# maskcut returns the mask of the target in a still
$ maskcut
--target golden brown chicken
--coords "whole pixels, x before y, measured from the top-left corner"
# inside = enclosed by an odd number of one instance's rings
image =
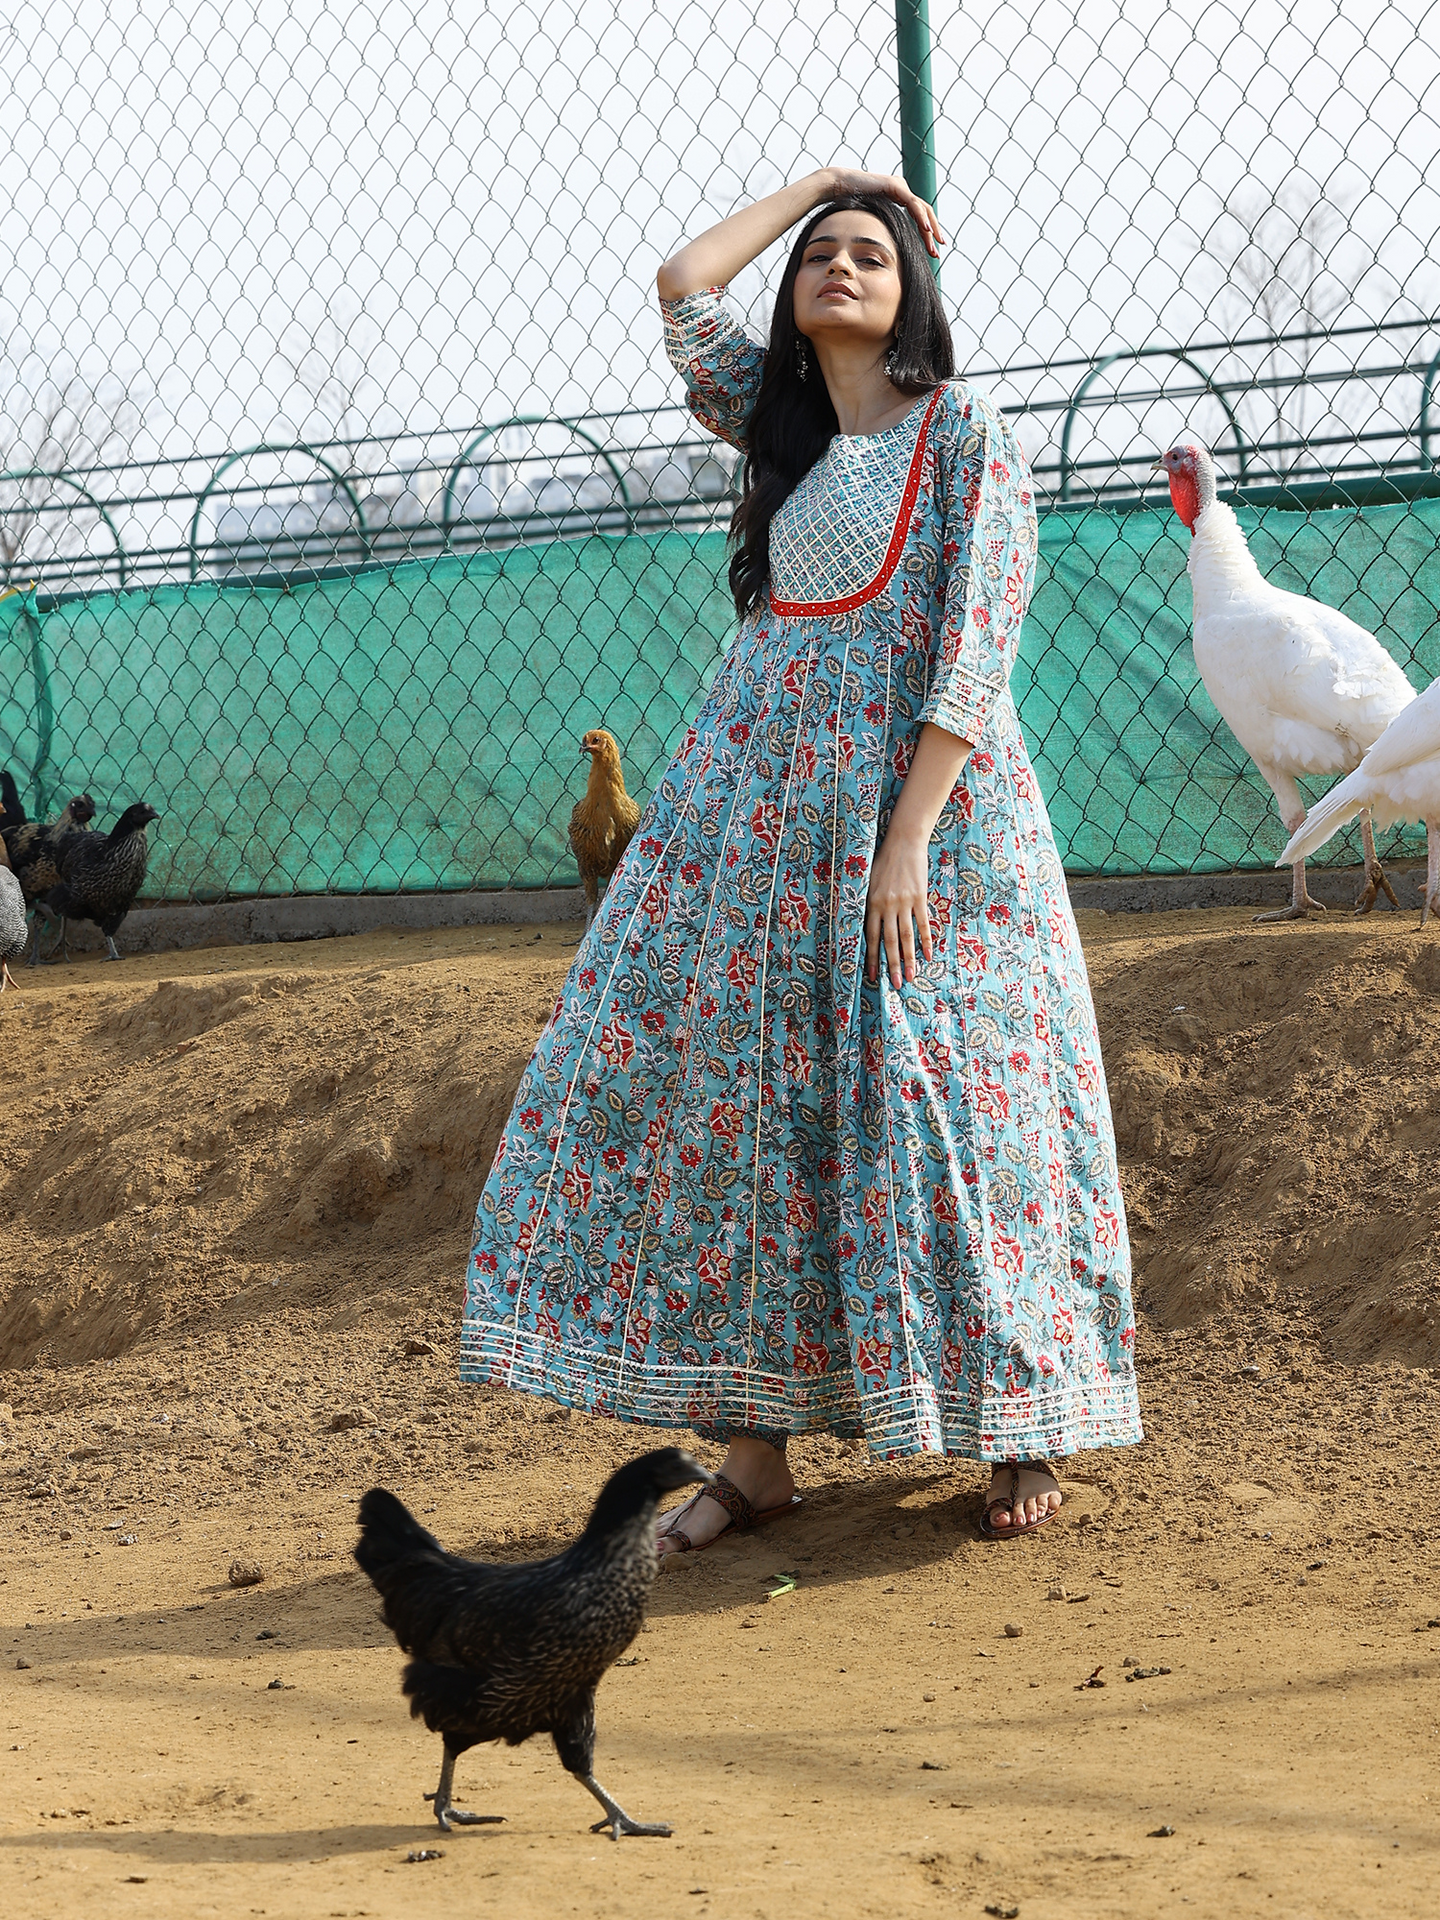
[[[618,745],[612,735],[603,729],[592,729],[583,736],[581,750],[592,758],[586,794],[572,811],[569,834],[586,897],[586,929],[593,923],[601,889],[613,875],[637,827],[641,808],[626,792]]]

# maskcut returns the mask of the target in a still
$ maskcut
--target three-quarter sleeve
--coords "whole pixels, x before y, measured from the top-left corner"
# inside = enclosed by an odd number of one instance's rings
[[[690,411],[704,428],[743,451],[747,425],[761,381],[766,350],[750,339],[738,321],[723,305],[720,288],[710,288],[672,300],[661,299],[667,355],[685,382]]]
[[[935,423],[936,486],[943,517],[946,582],[943,623],[937,640],[931,686],[919,717],[974,744],[980,741],[994,702],[1008,683],[1033,582],[1039,543],[1030,467],[1009,425],[993,402],[958,382],[950,388]]]

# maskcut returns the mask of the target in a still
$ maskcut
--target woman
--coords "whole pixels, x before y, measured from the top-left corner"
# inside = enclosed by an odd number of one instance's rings
[[[687,1551],[799,1504],[784,1453],[790,1432],[863,1436],[882,1457],[939,1452],[996,1462],[982,1527],[997,1538],[1042,1526],[1061,1502],[1046,1456],[1139,1440],[1128,1254],[1113,1138],[1088,983],[1051,830],[1006,686],[1034,573],[1036,522],[1026,461],[996,407],[959,380],[926,252],[942,242],[933,212],[896,179],[829,168],[738,212],[677,252],[658,275],[668,348],[700,422],[747,454],[730,575],[742,624],[704,705],[649,804],[526,1073],[478,1210],[465,1320],[462,1372],[653,1426],[687,1426],[729,1445],[720,1484],[661,1519],[661,1552]],[[751,342],[718,297],[735,273],[814,209],[777,292],[768,352]]]

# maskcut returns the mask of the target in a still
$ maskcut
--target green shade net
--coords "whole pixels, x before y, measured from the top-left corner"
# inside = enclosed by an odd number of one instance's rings
[[[578,748],[585,729],[604,724],[620,742],[631,793],[648,796],[697,707],[734,625],[721,533],[674,533],[565,541],[262,584],[207,583],[62,598],[14,594],[0,601],[0,753],[37,816],[84,788],[95,796],[104,825],[138,797],[157,805],[147,897],[177,900],[272,894],[522,887],[575,884],[566,824],[589,767]],[[1167,511],[1046,513],[1036,591],[1012,685],[1068,871],[1111,875],[1201,872],[1270,866],[1285,841],[1271,798],[1199,686],[1189,642],[1188,534]],[[1315,514],[1241,510],[1257,563],[1273,582],[1336,604],[1377,635],[1419,688],[1440,672],[1440,500]],[[1419,851],[1424,837],[1418,827],[1395,829],[1388,851]],[[1339,835],[1321,859],[1353,860],[1352,839]]]

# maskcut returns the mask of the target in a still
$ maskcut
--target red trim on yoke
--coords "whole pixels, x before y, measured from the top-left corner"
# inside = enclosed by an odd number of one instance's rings
[[[769,597],[771,612],[782,617],[842,614],[854,610],[880,594],[888,585],[903,552],[918,491],[931,420],[944,390],[943,386],[936,388],[924,415],[888,548],[880,570],[866,587],[842,599],[810,602],[777,600],[772,590]]]

